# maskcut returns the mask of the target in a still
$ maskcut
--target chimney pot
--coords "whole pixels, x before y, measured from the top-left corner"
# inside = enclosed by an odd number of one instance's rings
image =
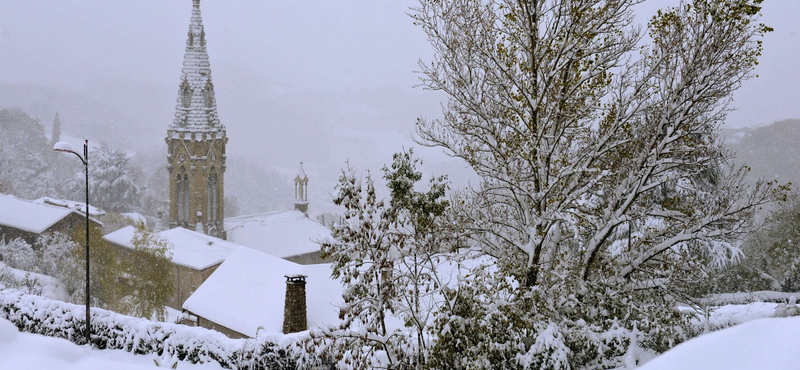
[[[286,334],[307,330],[307,316],[306,293],[305,289],[307,275],[295,274],[297,275],[285,275],[286,281],[286,291],[284,309],[284,314],[283,333]]]

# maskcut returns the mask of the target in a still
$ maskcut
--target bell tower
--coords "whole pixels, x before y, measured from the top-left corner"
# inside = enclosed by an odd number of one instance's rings
[[[300,162],[300,167],[298,171],[294,180],[295,186],[295,198],[294,205],[295,209],[307,214],[308,210],[308,178],[304,170],[303,166],[303,162]]]
[[[226,169],[226,154],[225,147],[228,140],[225,127],[220,121],[218,116],[204,29],[200,9],[200,0],[193,0],[193,5],[178,91],[176,110],[173,122],[168,127],[166,141],[168,149],[167,158],[167,168],[169,172],[169,228],[182,227],[193,229],[224,239],[226,235],[224,228],[224,173]]]

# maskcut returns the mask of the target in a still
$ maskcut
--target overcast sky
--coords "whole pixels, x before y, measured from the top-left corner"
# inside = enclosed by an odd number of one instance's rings
[[[410,145],[415,116],[438,116],[441,95],[412,88],[419,81],[414,73],[418,60],[430,60],[431,50],[423,33],[405,13],[416,0],[202,0],[201,6],[220,115],[230,134],[230,154],[256,156],[267,167],[294,167],[302,158],[312,174],[320,170],[327,193],[345,159],[350,158],[357,167],[378,169],[377,164],[390,162],[392,153]],[[123,80],[160,86],[165,93],[158,103],[140,107],[141,101],[131,101],[129,105],[141,112],[149,111],[147,130],[162,135],[172,120],[192,0],[0,0],[0,83],[29,84],[84,90],[90,82]],[[734,98],[739,110],[729,116],[728,127],[760,125],[787,118],[800,118],[800,89],[794,88],[800,80],[798,43],[800,0],[765,0],[763,21],[776,29],[764,40],[764,53],[757,71],[760,77],[746,82]],[[641,23],[658,8],[677,3],[673,0],[652,0],[639,7]],[[281,88],[310,99],[289,104],[285,101],[269,102],[270,97],[280,99]],[[307,153],[297,152],[297,142],[316,131],[319,135],[308,140]],[[328,112],[353,110],[353,117],[328,118]],[[263,105],[276,112],[248,111],[249,107]],[[346,102],[329,103],[331,94],[345,97]],[[269,93],[259,90],[261,85],[269,85]],[[443,162],[438,169],[453,167]],[[316,130],[322,125],[337,126]]]
[[[413,73],[419,59],[430,59],[430,49],[424,36],[405,13],[414,0],[282,0],[266,1],[244,0],[202,0],[202,7],[212,65],[228,63],[248,68],[267,79],[295,86],[338,91],[389,86],[410,89],[418,81]],[[0,82],[75,85],[86,79],[107,76],[141,79],[169,85],[178,78],[191,4],[191,0],[0,0]],[[763,20],[777,30],[767,36],[758,79],[749,81],[737,94],[736,104],[741,110],[730,117],[730,124],[750,125],[770,122],[779,119],[800,117],[800,89],[793,88],[800,79],[798,68],[800,2],[793,0],[765,0]],[[650,13],[656,8],[675,2],[671,0],[654,0],[641,7],[641,13]]]

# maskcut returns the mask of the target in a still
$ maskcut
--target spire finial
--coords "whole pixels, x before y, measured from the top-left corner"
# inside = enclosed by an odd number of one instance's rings
[[[199,8],[200,4],[200,0],[193,0],[193,7],[195,8]]]

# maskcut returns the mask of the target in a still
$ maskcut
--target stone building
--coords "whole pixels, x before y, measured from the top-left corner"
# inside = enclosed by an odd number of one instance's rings
[[[41,235],[57,232],[70,236],[76,228],[81,229],[85,227],[85,213],[81,211],[65,206],[56,205],[52,203],[48,203],[19,199],[13,196],[0,194],[0,240],[9,240],[20,238],[34,246]],[[96,220],[90,217],[90,223],[96,226],[101,226]]]
[[[208,54],[206,48],[206,39],[200,11],[200,0],[193,0],[193,6],[180,80],[175,115],[172,124],[168,126],[166,141],[168,147],[167,166],[169,173],[169,228],[182,227],[225,239],[226,235],[224,228],[224,175],[226,167],[226,129],[218,117],[214,90]]]
[[[174,292],[167,302],[167,306],[180,310],[187,298],[192,295],[234,250],[240,246],[230,242],[195,231],[179,227],[159,232],[159,236],[167,240],[171,246],[172,257],[170,274],[174,280]],[[134,247],[131,243],[135,230],[131,225],[104,236],[104,239],[117,246],[125,253],[133,253]]]

